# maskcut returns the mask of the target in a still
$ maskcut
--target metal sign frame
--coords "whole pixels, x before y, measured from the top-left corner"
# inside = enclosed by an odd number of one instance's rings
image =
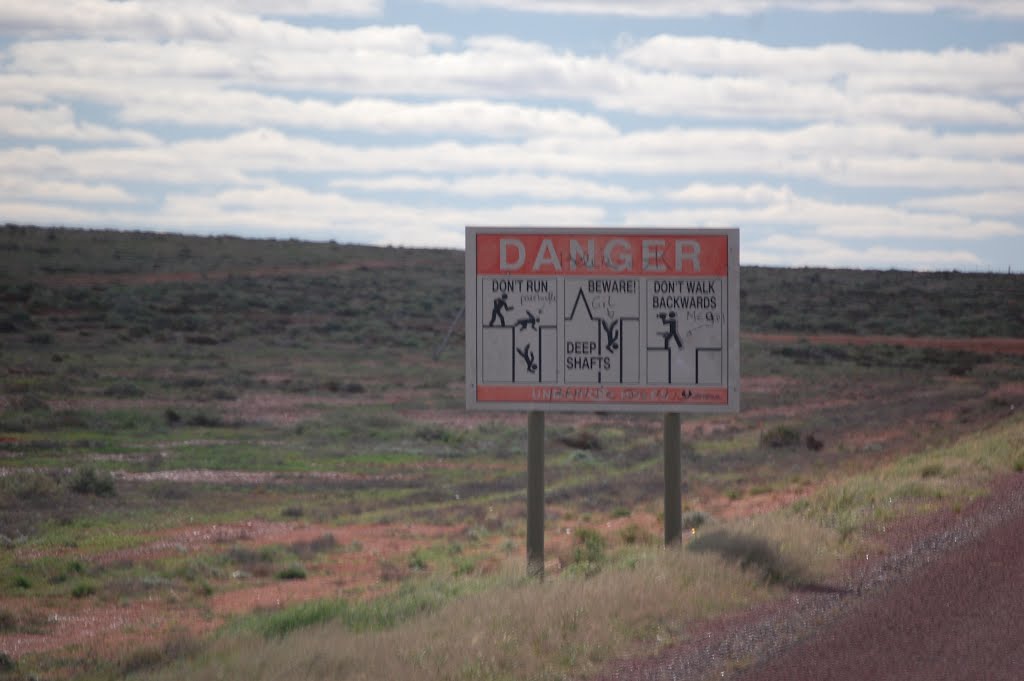
[[[739,229],[466,227],[466,403],[468,409],[520,411],[600,411],[698,413],[739,411]]]

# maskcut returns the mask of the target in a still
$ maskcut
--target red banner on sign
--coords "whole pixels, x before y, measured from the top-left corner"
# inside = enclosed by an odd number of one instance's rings
[[[625,276],[661,277],[690,276],[728,277],[728,238],[724,235],[690,235],[647,233],[625,234],[581,233],[543,235],[510,231],[509,233],[477,233],[476,238],[476,274],[502,275]]]
[[[476,391],[477,400],[482,402],[562,403],[593,404],[612,403],[666,405],[728,405],[728,388],[677,387],[571,386],[540,386],[504,385],[500,386],[477,386]]]

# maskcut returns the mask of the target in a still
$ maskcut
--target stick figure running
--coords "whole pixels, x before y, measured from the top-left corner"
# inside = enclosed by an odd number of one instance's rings
[[[676,314],[674,311],[667,314],[661,312],[657,315],[661,320],[663,324],[667,325],[668,331],[658,333],[665,339],[664,346],[666,350],[669,349],[669,344],[670,340],[674,340],[678,348],[682,349],[683,345],[677,329],[677,323]]]
[[[492,314],[488,326],[493,327],[496,320],[500,320],[500,326],[505,327],[505,319],[501,310],[512,311],[514,308],[508,305],[507,301],[508,297],[508,293],[503,293],[500,298],[496,298],[493,303]]]

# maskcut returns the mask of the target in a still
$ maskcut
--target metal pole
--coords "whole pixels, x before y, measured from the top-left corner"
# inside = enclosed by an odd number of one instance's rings
[[[664,502],[664,520],[665,542],[667,547],[681,542],[682,536],[681,483],[681,451],[680,418],[679,413],[665,413],[664,418],[664,483],[665,487]]]
[[[543,580],[544,575],[544,411],[530,411],[528,415],[527,510],[527,575]]]

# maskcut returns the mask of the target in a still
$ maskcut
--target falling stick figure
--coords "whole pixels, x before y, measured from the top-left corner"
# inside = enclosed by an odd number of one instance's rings
[[[530,349],[530,344],[527,344],[524,348],[516,348],[516,352],[523,358],[526,363],[528,372],[531,373],[536,373],[538,366],[535,362],[535,354]]]
[[[619,332],[617,329],[614,321],[606,321],[602,319],[600,321],[606,335],[606,350],[613,352],[619,348]]]
[[[674,340],[678,348],[682,348],[683,344],[678,332],[677,326],[678,322],[676,318],[676,314],[674,311],[667,314],[661,312],[657,315],[668,328],[668,331],[658,333],[665,339],[664,346],[666,350],[669,349],[669,344],[670,340]]]
[[[493,327],[496,320],[500,320],[500,326],[505,327],[505,319],[501,310],[512,311],[514,308],[508,305],[507,301],[508,297],[508,293],[503,293],[500,298],[496,298],[493,303],[492,314],[488,326]]]
[[[516,321],[514,325],[518,325],[521,331],[525,331],[528,326],[534,330],[538,330],[536,325],[539,320],[530,310],[526,310],[527,317]]]

